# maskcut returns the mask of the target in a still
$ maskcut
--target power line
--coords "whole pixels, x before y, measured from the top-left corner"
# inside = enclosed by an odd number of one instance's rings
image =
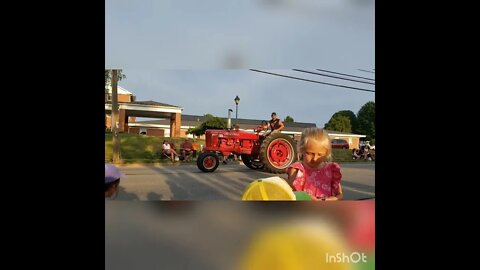
[[[304,71],[306,70],[292,69],[295,71],[307,73],[323,76],[335,78],[356,82],[368,84],[375,85],[375,83],[362,81],[353,79],[344,78],[336,76],[329,75],[317,73],[316,72]]]
[[[375,79],[374,79],[363,77],[352,75],[341,73],[325,70],[319,69],[318,69],[317,70],[325,72],[329,72],[330,73],[342,75],[347,76],[359,78],[369,80],[375,81]]]
[[[322,84],[333,86],[341,87],[346,88],[358,90],[360,91],[375,92],[374,90],[365,89],[347,86],[335,84],[328,83],[312,80],[306,79],[290,76],[273,73],[259,70],[253,69],[249,69],[252,71],[268,74],[272,75],[277,76],[294,79],[305,81]]]
[[[360,69],[357,70],[362,71],[375,74],[376,73],[371,71]]]

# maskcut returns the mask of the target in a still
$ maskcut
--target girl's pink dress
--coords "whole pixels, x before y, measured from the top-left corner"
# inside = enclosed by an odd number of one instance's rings
[[[291,168],[299,169],[293,183],[293,185],[297,191],[305,191],[313,198],[324,198],[340,195],[340,187],[341,177],[340,166],[334,162],[330,162],[320,169],[313,169],[303,165],[301,162],[294,162],[287,170],[287,174]]]

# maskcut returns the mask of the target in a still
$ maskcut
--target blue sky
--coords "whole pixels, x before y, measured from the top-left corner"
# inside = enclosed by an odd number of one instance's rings
[[[105,59],[106,68],[118,68],[123,70],[127,77],[118,84],[134,93],[138,100],[152,100],[184,107],[184,114],[212,114],[225,117],[229,108],[235,110],[234,98],[237,94],[241,98],[238,110],[238,118],[270,119],[270,112],[275,111],[281,119],[290,114],[296,121],[316,123],[320,128],[338,110],[351,110],[356,113],[365,102],[376,100],[374,93],[354,90],[278,77],[249,71],[252,68],[308,79],[374,90],[374,85],[363,84],[292,71],[293,68],[313,71],[318,68],[365,77],[374,78],[374,74],[363,72],[357,69],[375,70],[375,2],[367,0],[296,0],[180,1],[138,1],[106,0]]]

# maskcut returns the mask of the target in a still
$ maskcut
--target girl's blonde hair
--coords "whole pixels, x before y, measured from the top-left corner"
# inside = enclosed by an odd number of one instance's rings
[[[331,152],[332,152],[331,147],[331,142],[329,137],[327,133],[324,129],[318,128],[307,128],[303,130],[300,141],[298,147],[299,153],[303,155],[305,152],[305,148],[309,140],[315,140],[321,143],[323,146],[327,151],[325,158],[326,161],[330,161],[332,159]]]

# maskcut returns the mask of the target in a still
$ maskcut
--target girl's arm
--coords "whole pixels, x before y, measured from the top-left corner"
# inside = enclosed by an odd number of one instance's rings
[[[289,168],[291,169],[288,169],[287,173],[288,177],[288,181],[287,181],[290,187],[294,190],[295,190],[295,187],[293,186],[293,182],[295,179],[297,175],[298,171],[298,169],[293,168]]]
[[[333,190],[332,194],[335,194],[335,196],[331,196],[325,199],[329,201],[334,200],[342,200],[343,198],[343,192],[342,188],[341,181],[342,176],[340,167],[338,163],[334,162],[329,164],[329,168],[327,169],[330,169],[332,174],[332,183],[331,187]]]
[[[326,200],[327,201],[331,201],[342,200],[343,198],[343,192],[341,184],[339,182],[339,194],[335,196],[328,197]]]

